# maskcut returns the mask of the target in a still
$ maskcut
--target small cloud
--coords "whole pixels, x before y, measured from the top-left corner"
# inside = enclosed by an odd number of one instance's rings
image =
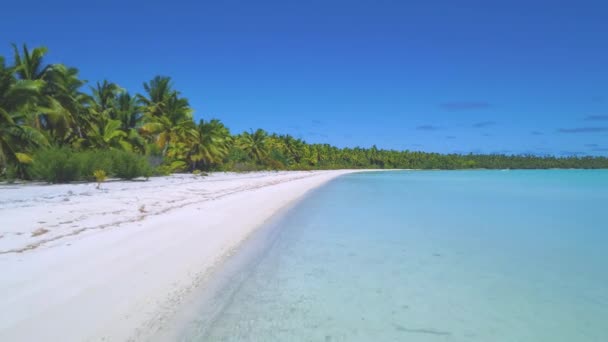
[[[608,152],[608,148],[604,148],[596,147],[598,148],[593,148],[592,151],[599,152]]]
[[[518,154],[518,155],[523,156],[538,156],[547,155],[547,153],[539,152],[541,151],[529,150],[524,150],[519,153]]]
[[[416,130],[433,131],[440,129],[438,126],[430,125],[421,125],[416,127]]]
[[[608,127],[579,127],[577,128],[566,128],[558,129],[558,132],[563,133],[593,133],[604,132],[608,132]]]
[[[537,131],[533,131],[529,134],[537,136],[543,135],[543,132]]]
[[[319,120],[313,119],[315,120],[311,120],[312,125],[315,126],[321,126],[323,123]]]
[[[583,146],[588,147],[599,147],[599,145],[597,144],[592,143],[590,144],[586,144]]]
[[[493,121],[484,121],[482,122],[478,122],[472,125],[472,127],[477,128],[482,128],[495,125],[497,123]]]
[[[559,153],[563,156],[579,156],[586,155],[586,153],[585,152],[577,151],[562,151]]]
[[[448,139],[453,140],[451,139],[456,139],[456,136],[447,136],[444,138]]]
[[[470,101],[457,101],[453,102],[446,102],[439,104],[444,110],[453,111],[475,110],[482,109],[490,108],[490,104],[486,102]]]
[[[488,133],[483,133],[482,136],[487,137],[491,137],[492,135]]]
[[[608,121],[608,115],[590,115],[585,118],[586,121]]]

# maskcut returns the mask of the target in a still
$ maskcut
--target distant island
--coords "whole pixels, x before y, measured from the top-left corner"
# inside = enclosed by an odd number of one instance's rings
[[[523,155],[443,154],[379,149],[375,146],[368,148],[340,148],[326,144],[310,144],[293,136],[267,132],[262,129],[234,134],[218,119],[194,121],[193,112],[188,100],[174,88],[170,77],[158,76],[143,84],[145,94],[133,94],[114,83],[104,80],[85,90],[87,82],[79,78],[78,69],[61,64],[45,64],[43,59],[48,49],[40,47],[29,50],[26,45],[21,48],[13,44],[14,54],[13,63],[8,66],[5,58],[0,55],[0,178],[9,181],[17,179],[42,180],[53,183],[69,182],[78,180],[101,181],[107,177],[128,179],[181,172],[278,170],[373,169],[478,169],[608,168],[608,157],[566,157]]]

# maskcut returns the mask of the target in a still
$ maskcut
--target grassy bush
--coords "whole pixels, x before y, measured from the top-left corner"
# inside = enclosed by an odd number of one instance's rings
[[[75,152],[70,149],[53,147],[54,148],[41,149],[34,154],[31,172],[33,178],[39,180],[43,180],[50,183],[65,183],[73,181],[80,180],[82,169],[82,159],[75,156]]]
[[[261,169],[261,167],[252,162],[237,162],[232,165],[231,171],[238,172],[246,172],[257,171]]]
[[[18,172],[17,167],[12,165],[9,165],[5,168],[4,173],[0,178],[0,180],[5,180],[10,184],[14,183],[17,180],[18,176]]]
[[[129,180],[140,177],[148,177],[152,175],[152,169],[146,157],[130,152],[117,150],[95,151],[97,150],[77,151],[67,148],[52,147],[47,149],[40,150],[35,153],[31,167],[32,178],[36,180],[42,180],[51,183],[64,183],[83,180],[90,181],[96,181],[95,172],[103,171],[105,175]]]
[[[172,172],[170,166],[166,165],[160,165],[160,166],[153,168],[152,173],[155,176],[167,176],[171,174]]]
[[[146,157],[131,152],[114,150],[112,153],[112,170],[114,175],[120,178],[129,180],[140,177],[150,177],[152,174],[152,169]]]
[[[112,151],[87,150],[85,151],[75,152],[75,157],[80,161],[81,167],[81,173],[84,180],[90,181],[94,181],[97,179],[94,175],[95,171],[101,170],[105,172],[106,175],[111,175],[113,163],[112,158]]]
[[[266,164],[269,170],[284,170],[286,169],[285,164],[278,160],[272,159],[270,159],[270,158],[266,160],[264,164]]]

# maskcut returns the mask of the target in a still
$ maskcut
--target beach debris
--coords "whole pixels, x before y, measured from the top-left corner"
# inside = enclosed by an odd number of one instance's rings
[[[452,333],[448,331],[445,331],[434,329],[419,328],[415,329],[405,327],[399,324],[393,323],[393,327],[398,331],[407,333],[426,334],[432,335],[447,336],[452,335]]]
[[[50,231],[44,228],[39,228],[31,233],[31,237],[34,237],[39,236],[45,234],[49,232]]]

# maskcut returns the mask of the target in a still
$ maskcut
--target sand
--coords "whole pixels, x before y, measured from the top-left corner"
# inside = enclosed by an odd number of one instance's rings
[[[177,175],[130,182],[105,182],[99,191],[94,184],[46,185],[0,185],[0,341],[146,341],[163,329],[164,325],[182,306],[186,296],[194,291],[204,291],[205,279],[256,229],[278,212],[294,203],[309,191],[338,176],[355,171],[333,171],[294,172],[216,173],[205,177],[190,175]]]

